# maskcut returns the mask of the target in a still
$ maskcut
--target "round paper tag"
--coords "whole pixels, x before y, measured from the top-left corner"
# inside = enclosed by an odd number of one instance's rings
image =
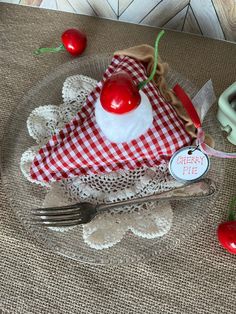
[[[171,174],[176,180],[181,181],[194,181],[200,179],[203,175],[207,173],[208,169],[209,169],[210,163],[208,156],[199,149],[192,146],[188,146],[181,149],[174,153],[170,160],[169,165],[169,170]]]

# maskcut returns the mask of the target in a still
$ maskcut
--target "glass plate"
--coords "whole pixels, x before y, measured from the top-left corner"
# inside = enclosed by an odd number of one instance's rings
[[[126,234],[122,241],[111,248],[99,251],[90,248],[82,239],[82,227],[80,226],[63,233],[31,224],[30,208],[41,207],[46,193],[44,189],[27,181],[20,172],[19,164],[22,153],[29,147],[36,144],[28,134],[26,123],[27,118],[34,108],[47,104],[59,105],[62,101],[61,92],[63,83],[68,76],[79,74],[84,74],[99,81],[111,60],[112,55],[104,54],[93,57],[83,57],[62,65],[46,77],[33,88],[29,92],[13,113],[7,125],[2,145],[1,156],[2,179],[5,191],[16,217],[20,220],[29,234],[44,248],[75,260],[96,264],[109,264],[128,263],[142,259],[160,255],[191,236],[201,224],[204,219],[214,207],[214,203],[217,198],[217,192],[210,200],[172,202],[174,214],[172,230],[163,237],[155,239],[145,239],[137,237],[130,232]],[[204,129],[214,137],[217,149],[224,149],[224,141],[217,123],[214,110],[210,110],[204,122]],[[211,169],[206,176],[216,181],[219,190],[223,184],[224,160],[211,158]],[[171,88],[177,81],[192,97],[197,91],[194,85],[179,74],[171,70],[168,76],[167,80]]]

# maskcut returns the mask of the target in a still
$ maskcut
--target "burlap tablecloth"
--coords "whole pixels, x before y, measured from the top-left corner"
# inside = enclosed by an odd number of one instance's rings
[[[229,200],[235,193],[236,178],[235,161],[227,161],[224,189],[221,193],[214,210],[194,235],[171,251],[155,259],[143,261],[136,264],[112,267],[85,265],[45,251],[34,245],[14,216],[2,187],[0,185],[0,197],[1,201],[0,220],[0,313],[7,313],[127,313],[199,313],[236,313],[236,257],[225,253],[218,245],[215,233],[216,226],[226,215]],[[2,130],[12,110],[31,87],[57,66],[70,60],[68,53],[48,54],[40,58],[35,58],[31,52],[39,46],[49,46],[59,43],[61,33],[67,28],[77,27],[85,30],[88,36],[88,46],[85,55],[113,51],[142,43],[153,44],[158,30],[153,28],[58,12],[12,5],[0,4],[0,51],[1,73],[0,117]],[[161,45],[162,56],[175,69],[186,75],[200,86],[211,77],[218,95],[236,79],[236,46],[230,43],[201,38],[197,36],[168,31]],[[235,149],[227,144],[228,152]]]

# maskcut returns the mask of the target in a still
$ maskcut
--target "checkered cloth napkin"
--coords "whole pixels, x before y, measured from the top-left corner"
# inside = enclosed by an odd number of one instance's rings
[[[82,109],[69,124],[66,125],[59,133],[54,135],[45,146],[41,148],[33,161],[31,168],[31,177],[36,180],[48,182],[76,176],[92,174],[105,173],[122,170],[132,170],[142,166],[153,167],[162,163],[169,159],[175,151],[182,147],[191,143],[191,138],[186,132],[183,124],[170,104],[166,102],[152,82],[148,83],[142,90],[147,96],[152,106],[154,115],[152,127],[144,134],[138,138],[126,143],[113,143],[104,137],[96,122],[95,118],[94,105],[96,100],[100,95],[101,88],[103,83],[113,72],[123,70],[129,73],[137,84],[147,78],[145,66],[136,60],[126,56],[114,56],[102,79],[88,97]]]

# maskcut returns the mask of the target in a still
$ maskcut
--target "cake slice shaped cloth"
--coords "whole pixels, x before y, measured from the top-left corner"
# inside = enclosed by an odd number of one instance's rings
[[[153,124],[146,132],[139,137],[129,142],[116,144],[111,142],[103,135],[96,122],[94,104],[100,93],[103,82],[114,72],[122,70],[127,71],[132,77],[136,84],[143,80],[147,79],[147,72],[144,64],[134,59],[127,56],[114,56],[110,65],[105,72],[102,79],[88,97],[82,109],[71,122],[64,127],[60,132],[52,137],[47,144],[40,149],[33,162],[31,168],[31,178],[41,181],[50,182],[82,175],[104,173],[121,170],[132,170],[142,166],[153,167],[165,162],[170,159],[174,152],[184,146],[191,144],[192,138],[186,131],[183,123],[172,106],[161,95],[157,87],[151,81],[142,89],[148,98],[152,106],[153,112]]]

